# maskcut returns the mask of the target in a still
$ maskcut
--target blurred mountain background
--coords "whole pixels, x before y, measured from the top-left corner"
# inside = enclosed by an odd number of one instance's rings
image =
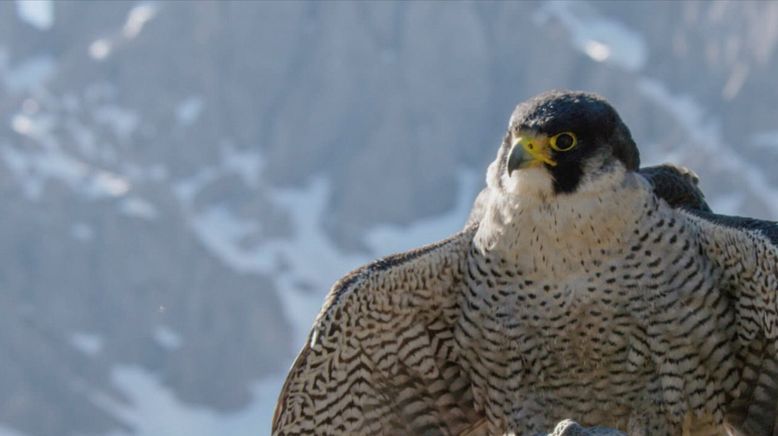
[[[266,435],[281,379],[300,346],[330,284],[342,274],[373,258],[436,240],[457,230],[463,223],[516,103],[549,88],[585,89],[603,94],[617,107],[641,148],[644,165],[672,161],[698,171],[710,203],[720,212],[778,219],[778,3],[772,2],[494,2],[193,2],[51,1],[0,1],[0,436],[140,435],[145,436]]]

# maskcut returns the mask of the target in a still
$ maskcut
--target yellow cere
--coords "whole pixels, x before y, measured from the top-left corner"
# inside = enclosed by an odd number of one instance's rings
[[[545,163],[551,166],[556,166],[557,162],[551,158],[549,151],[549,139],[544,135],[540,135],[538,136],[520,136],[515,139],[514,144],[520,144],[525,151],[535,160],[536,164],[535,166]]]

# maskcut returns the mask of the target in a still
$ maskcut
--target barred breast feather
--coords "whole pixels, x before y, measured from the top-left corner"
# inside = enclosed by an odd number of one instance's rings
[[[624,242],[624,266],[638,270],[615,268],[596,256],[578,260],[602,280],[581,288],[602,292],[601,300],[588,301],[585,310],[550,318],[551,324],[539,325],[556,295],[567,295],[559,276],[517,278],[522,274],[479,255],[473,243],[490,202],[489,192],[482,192],[463,231],[438,243],[378,260],[345,276],[332,287],[306,343],[289,372],[275,409],[273,435],[313,434],[402,435],[482,435],[507,430],[502,417],[518,417],[507,428],[549,432],[559,419],[570,418],[587,425],[618,427],[622,430],[645,429],[650,434],[675,434],[678,428],[690,435],[720,434],[778,436],[778,225],[772,222],[712,214],[696,184],[696,175],[682,168],[664,166],[640,169],[639,173],[653,190],[645,207],[654,214]],[[623,434],[597,426],[590,430],[563,420],[553,434]],[[568,318],[580,340],[570,342],[567,349],[545,341],[570,341],[564,335],[553,339],[553,332],[569,330]],[[517,248],[516,257],[526,259],[537,254],[530,245]],[[560,358],[535,353],[556,348],[570,354]],[[610,296],[607,291],[620,282],[629,294]],[[508,305],[498,298],[526,299],[527,303]],[[530,293],[548,293],[548,305]],[[613,310],[613,302],[620,298],[631,302]],[[506,332],[518,340],[502,344]],[[557,414],[536,405],[553,404]],[[629,401],[642,407],[621,410]],[[595,345],[585,349],[577,349],[584,342]],[[539,324],[527,331],[520,326]],[[541,397],[555,392],[560,398]],[[634,338],[622,344],[620,338]]]

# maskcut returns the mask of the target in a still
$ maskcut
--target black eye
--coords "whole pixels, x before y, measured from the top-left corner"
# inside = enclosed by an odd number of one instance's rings
[[[551,137],[549,141],[552,148],[557,151],[567,151],[573,149],[577,144],[577,139],[574,133],[570,132],[563,132],[558,134]]]

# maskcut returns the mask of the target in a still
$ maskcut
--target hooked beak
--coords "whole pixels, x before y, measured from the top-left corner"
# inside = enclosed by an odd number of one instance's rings
[[[508,165],[508,172],[510,176],[516,170],[531,167],[539,167],[545,164],[553,167],[557,165],[557,162],[551,158],[548,138],[544,135],[535,136],[523,135],[515,138],[509,154]]]

